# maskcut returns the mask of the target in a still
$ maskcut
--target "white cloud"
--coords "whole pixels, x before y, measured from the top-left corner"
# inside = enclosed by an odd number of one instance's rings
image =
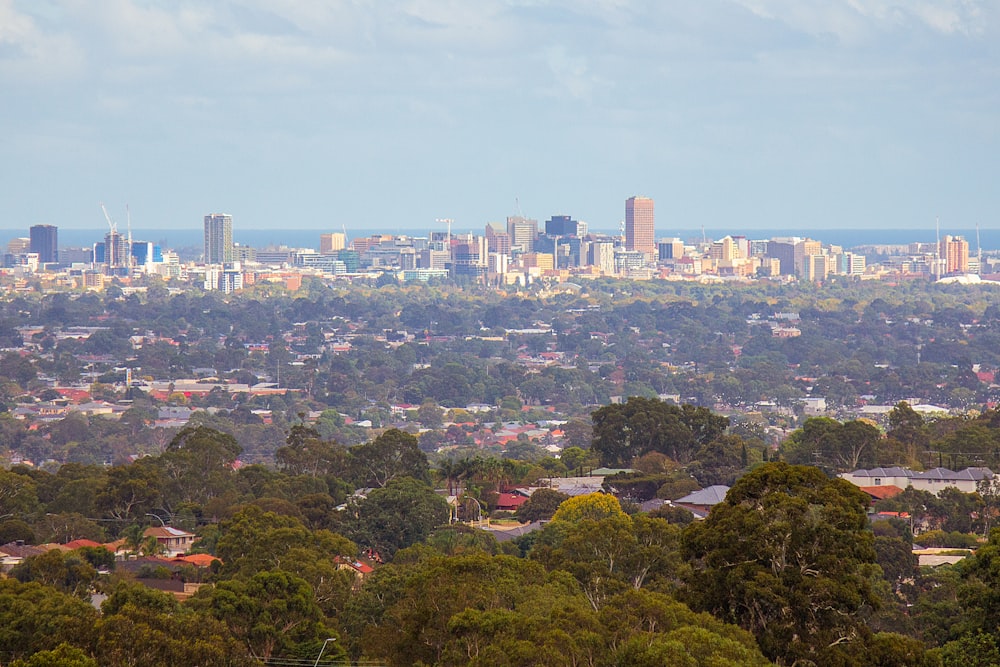
[[[42,85],[71,78],[79,72],[84,63],[84,55],[72,38],[65,34],[44,31],[32,16],[18,9],[13,0],[0,0],[0,80],[35,85]]]
[[[914,24],[923,26],[943,35],[959,34],[977,36],[997,26],[986,26],[984,22],[984,0],[820,0],[813,2],[798,0],[731,0],[763,18],[779,21],[794,29],[814,35],[830,34],[849,44],[878,36],[887,31],[904,31]]]

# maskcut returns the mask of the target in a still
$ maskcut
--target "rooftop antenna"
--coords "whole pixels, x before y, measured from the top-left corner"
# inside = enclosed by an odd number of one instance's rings
[[[517,211],[518,217],[519,217],[523,220],[524,218],[523,213],[519,204],[519,200],[517,196],[515,196],[515,206]]]

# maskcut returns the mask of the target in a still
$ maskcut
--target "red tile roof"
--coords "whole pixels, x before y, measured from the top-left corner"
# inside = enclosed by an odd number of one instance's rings
[[[105,545],[88,539],[78,539],[65,543],[67,544],[62,545],[70,550],[72,550],[88,547],[102,547]]]
[[[183,562],[192,564],[201,567],[209,567],[213,561],[222,561],[218,558],[208,554],[190,554],[173,558],[173,562]]]
[[[870,486],[858,487],[863,491],[877,500],[880,500],[890,498],[902,493],[903,489],[894,485],[887,485],[883,486]]]
[[[496,505],[497,509],[516,509],[526,502],[528,498],[520,494],[506,493],[499,493]]]

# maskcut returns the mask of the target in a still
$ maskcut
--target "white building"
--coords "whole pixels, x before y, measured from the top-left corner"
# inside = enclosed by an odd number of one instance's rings
[[[965,493],[976,492],[978,482],[984,479],[992,479],[993,474],[990,469],[983,467],[971,467],[957,472],[944,468],[935,468],[931,470],[920,472],[900,467],[880,467],[868,470],[862,469],[838,475],[842,478],[860,487],[881,486],[895,486],[904,489],[911,486],[919,490],[924,490],[936,495],[944,488],[953,487]]]

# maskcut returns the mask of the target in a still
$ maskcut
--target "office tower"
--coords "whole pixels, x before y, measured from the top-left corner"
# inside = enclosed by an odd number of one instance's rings
[[[574,236],[578,235],[578,227],[579,223],[567,215],[552,216],[545,224],[545,234],[552,236]]]
[[[635,196],[626,200],[625,207],[625,222],[626,250],[644,252],[648,258],[652,259],[657,256],[657,249],[655,243],[654,202],[651,198]]]
[[[969,260],[968,243],[962,236],[950,236],[946,235],[941,239],[939,252],[941,260],[944,260],[944,269],[947,274],[964,274],[968,273]]]
[[[768,245],[769,241],[765,240],[750,240],[748,243],[748,248],[747,257],[762,257],[768,255]]]
[[[657,244],[658,250],[658,261],[681,259],[684,255],[684,245],[681,239],[675,237],[662,240]]]
[[[720,240],[712,243],[710,250],[710,255],[712,259],[717,260],[730,261],[744,256],[737,242],[730,236],[725,236]]]
[[[157,261],[155,255],[159,255],[159,261],[162,262],[162,255],[159,246],[154,246],[152,243],[143,241],[133,241],[131,247],[131,256],[135,266],[142,267]]]
[[[845,273],[848,275],[861,275],[865,273],[866,267],[866,258],[864,255],[849,252],[844,255]]]
[[[30,238],[21,237],[10,240],[7,247],[9,254],[16,255],[28,252],[30,247]]]
[[[333,233],[320,235],[320,254],[331,254],[346,249],[346,234],[342,232],[337,232]]]
[[[804,255],[803,260],[803,268],[801,276],[803,279],[811,281],[823,281],[832,271],[831,260],[830,256],[816,253]]]
[[[485,237],[487,241],[488,252],[509,255],[511,248],[511,241],[509,233],[505,231],[497,225],[491,223],[486,225],[485,230]]]
[[[615,274],[614,241],[601,239],[591,242],[588,254],[589,265],[598,267],[603,274],[607,275]]]
[[[807,272],[806,261],[806,257],[823,254],[822,242],[808,239],[798,241],[794,246],[794,272],[797,277],[806,277]]]
[[[779,260],[780,266],[780,275],[795,275],[795,269],[796,245],[801,239],[793,237],[771,239],[767,244],[767,257]]]
[[[233,259],[232,216],[228,214],[212,214],[204,216],[204,263],[209,264],[216,264],[231,263]]]
[[[512,216],[507,218],[508,233],[510,237],[510,243],[512,248],[520,248],[522,252],[528,253],[534,251],[534,244],[538,234],[538,224],[537,220],[524,218],[519,216]]]
[[[36,225],[31,227],[29,231],[30,237],[29,247],[30,252],[39,254],[39,262],[43,264],[48,263],[53,263],[58,261],[58,240],[57,227],[50,225]]]

